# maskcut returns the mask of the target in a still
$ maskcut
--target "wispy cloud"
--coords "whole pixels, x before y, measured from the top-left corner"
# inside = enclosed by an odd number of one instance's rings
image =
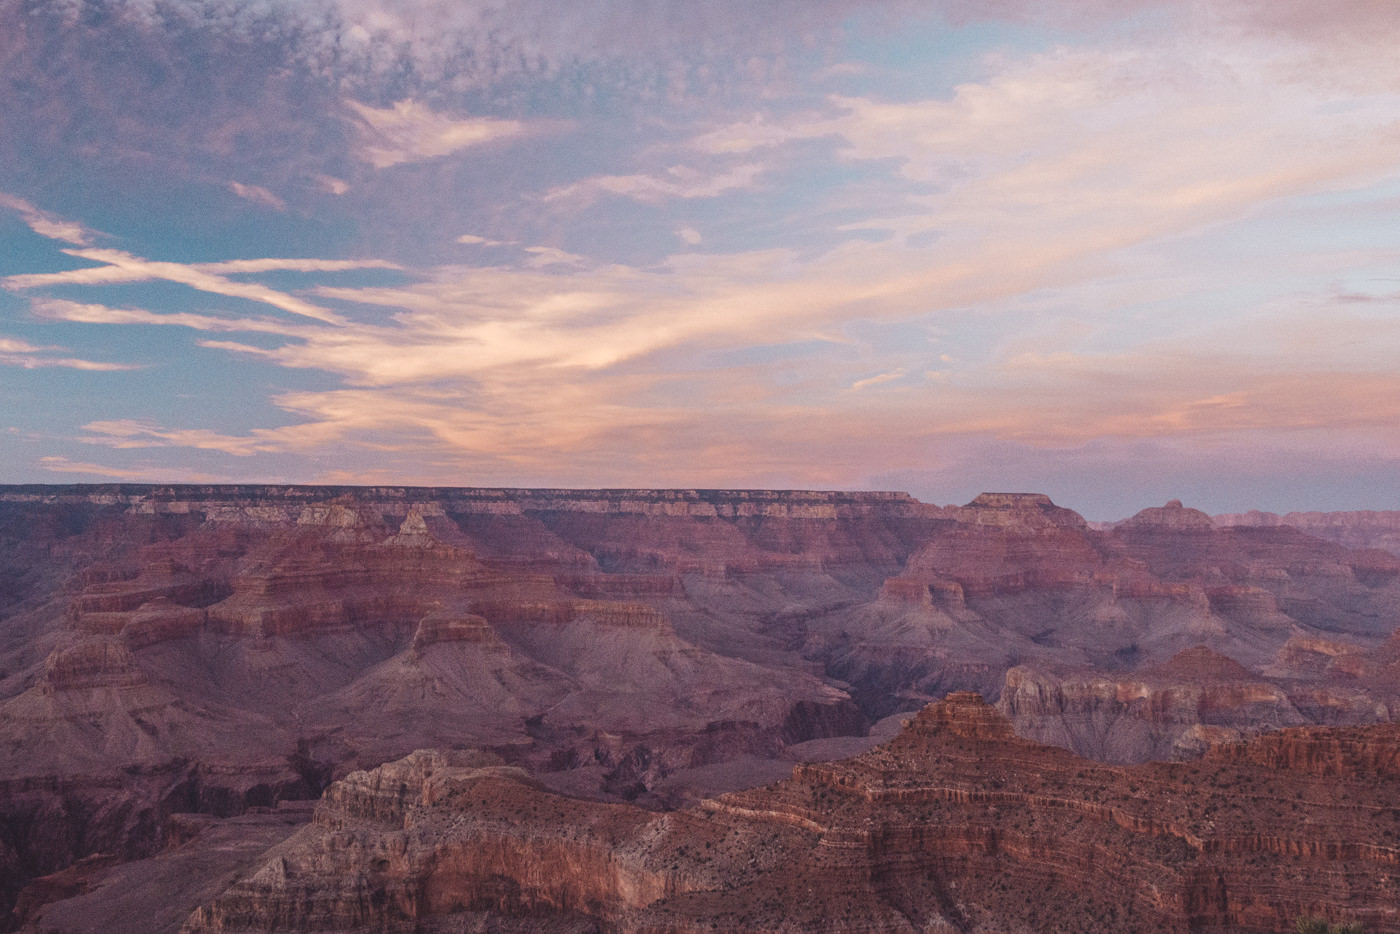
[[[9,209],[18,213],[27,225],[39,235],[78,246],[89,246],[96,238],[97,234],[80,223],[62,218],[38,209],[23,199],[0,192],[0,207]]]
[[[1146,55],[1064,49],[1011,62],[983,83],[962,85],[950,98],[898,103],[850,96],[833,98],[831,112],[773,123],[755,117],[698,138],[695,149],[723,153],[781,146],[791,140],[830,137],[850,162],[886,165],[930,190],[898,217],[871,217],[867,223],[916,234],[936,226],[949,232],[916,253],[895,238],[880,243],[853,239],[811,258],[788,248],[673,258],[652,268],[596,264],[557,248],[533,247],[518,267],[419,269],[420,281],[397,287],[316,287],[310,295],[386,309],[378,323],[332,328],[307,325],[280,347],[207,339],[200,346],[340,375],[353,389],[280,396],[280,405],[309,419],[300,429],[235,436],[133,423],[93,423],[89,436],[110,445],[186,445],[246,455],[313,444],[313,440],[411,432],[447,445],[520,457],[566,438],[689,426],[704,435],[712,409],[733,417],[733,403],[713,404],[734,386],[672,356],[797,340],[827,341],[852,319],[898,321],[935,311],[996,303],[1046,288],[1068,288],[1102,274],[1126,248],[1238,218],[1263,201],[1360,183],[1389,168],[1390,151],[1377,105],[1298,119],[1315,101],[1273,99],[1262,80],[1214,71],[1204,59],[1167,47]],[[839,393],[893,382],[928,365],[881,367],[856,362],[831,373],[793,371],[806,384],[807,409],[899,433],[987,432],[1000,436],[1080,441],[1138,424],[1147,432],[1213,431],[1243,417],[1282,424],[1297,407],[1274,403],[1281,391],[1214,379],[1200,396],[1151,392],[1123,400],[1121,413],[1103,409],[1103,385],[1160,367],[1162,380],[1180,368],[1171,355],[1146,356],[1126,369],[1048,353],[983,365],[973,386],[954,377],[898,388],[909,400],[877,417]],[[194,266],[159,264],[113,251],[74,250],[105,267],[6,279],[9,288],[167,279],[304,313],[311,302],[227,277],[288,268],[333,268],[260,261]],[[695,170],[594,177],[550,191],[550,200],[609,192],[641,200],[708,196],[756,182],[756,162],[708,174]],[[492,137],[479,126],[454,136],[445,117],[403,102],[386,110],[361,109],[403,153],[425,158]],[[73,305],[50,306],[56,318],[187,325],[203,331],[270,330],[269,324]],[[680,380],[695,390],[684,402],[668,401],[663,387]],[[756,396],[777,391],[758,377],[744,387]],[[1324,368],[1309,371],[1319,387],[1337,385]],[[957,415],[928,419],[930,399]],[[1331,142],[1343,130],[1354,145],[1340,149]],[[1213,371],[1218,377],[1241,364],[1232,358]],[[505,245],[464,234],[464,244]]]
[[[149,466],[133,468],[121,468],[89,462],[75,461],[63,456],[44,456],[39,458],[37,466],[43,471],[55,473],[97,476],[132,482],[184,482],[189,483],[218,482],[221,478],[210,474],[178,468]]]
[[[401,100],[387,108],[374,108],[352,100],[347,104],[358,116],[362,129],[361,156],[378,170],[404,163],[434,159],[462,150],[521,135],[525,127],[520,121],[482,117],[478,118],[454,119],[433,111],[421,103],[411,100]]]
[[[68,249],[64,253],[104,264],[100,266],[58,273],[18,275],[0,279],[0,284],[13,291],[65,284],[96,285],[161,280],[182,284],[201,291],[263,303],[293,314],[333,324],[343,324],[345,319],[328,310],[274,289],[255,283],[243,283],[185,264],[147,260],[120,250],[106,249]]]
[[[31,311],[40,318],[88,324],[129,325],[133,324],[179,326],[201,331],[226,332],[256,332],[292,336],[300,335],[304,330],[270,318],[227,318],[184,312],[157,313],[138,308],[112,308],[104,305],[55,299],[38,299],[30,303]]]
[[[310,272],[333,272],[366,269],[402,270],[402,265],[386,261],[373,259],[353,260],[333,260],[313,258],[261,258],[190,264],[189,268],[202,272],[218,274],[242,274],[275,271]]]
[[[907,374],[903,368],[858,380],[851,384],[851,389],[859,391],[867,388],[901,379]]]
[[[601,176],[552,189],[544,195],[544,201],[556,201],[568,199],[591,198],[606,194],[614,194],[646,202],[659,202],[672,198],[711,198],[732,190],[753,188],[763,168],[759,163],[749,163],[731,167],[714,174],[683,165],[673,166],[657,175],[638,174],[621,176]]]
[[[1377,62],[1360,62],[1367,48],[1378,51],[1390,47],[1393,35],[1400,26],[1400,11],[1394,4],[1372,0],[1338,0],[1323,7],[1308,0],[1224,0],[1203,5],[1185,0],[1086,0],[1070,3],[1047,3],[1040,0],[998,0],[993,4],[978,0],[949,0],[948,9],[958,21],[1015,20],[1032,23],[1051,23],[1083,30],[1100,27],[1150,12],[1158,16],[1159,29],[1236,37],[1261,37],[1271,41],[1286,39],[1316,50],[1348,51],[1353,58],[1347,67],[1357,67],[1359,76]],[[1383,66],[1371,79],[1392,80],[1398,75],[1394,69]]]
[[[776,123],[769,117],[759,114],[745,121],[725,125],[697,136],[690,143],[691,147],[703,152],[713,154],[728,154],[747,153],[757,149],[774,147],[800,137],[814,135],[811,131],[812,121],[791,121],[796,127]]]
[[[23,340],[0,336],[0,365],[18,367],[25,369],[47,368],[51,367],[98,372],[141,369],[139,366],[95,361],[70,357],[55,356],[54,354],[64,352],[64,348],[49,346],[35,346]]]
[[[77,440],[119,449],[134,449],[158,447],[177,447],[216,451],[240,457],[278,449],[263,439],[267,432],[258,431],[249,437],[236,437],[206,429],[166,429],[151,423],[130,419],[93,421],[81,427],[87,434]]]
[[[1053,447],[1071,447],[1096,439],[1225,438],[1259,431],[1277,437],[1310,431],[1380,435],[1400,443],[1395,425],[1400,417],[1400,379],[1389,373],[1360,373],[1319,370],[1278,373],[1268,361],[1220,353],[1203,360],[1141,353],[1101,359],[1019,360],[1012,365],[1021,371],[1000,387],[956,394],[959,415],[943,425],[951,433],[977,434]]]
[[[541,268],[560,265],[569,266],[584,266],[585,262],[583,257],[554,247],[532,246],[523,249],[530,256],[526,261],[525,265],[532,268]]]
[[[262,186],[242,184],[236,181],[230,181],[228,187],[233,193],[242,198],[278,211],[285,211],[287,206],[284,200]]]
[[[357,136],[362,160],[379,168],[443,156],[514,134],[540,102],[563,109],[605,97],[653,110],[658,93],[670,101],[754,92],[756,69],[779,71],[785,59],[841,35],[846,15],[885,6],[886,0],[772,0],[760,7],[737,0],[666,0],[620,8],[613,0],[584,0],[564,6],[548,0],[306,0],[248,3],[241,0],[102,0],[100,16],[81,16],[81,3],[0,4],[0,36],[4,36],[7,108],[0,112],[0,158],[20,163],[43,150],[67,171],[141,171],[153,195],[169,181],[227,186],[229,180],[267,191],[300,211],[320,193],[362,192],[365,180],[345,159],[345,144]]]
[[[346,62],[386,77],[409,69],[423,80],[453,81],[471,87],[508,82],[524,76],[551,78],[559,74],[622,66],[634,82],[647,86],[686,65],[710,64],[709,84],[726,77],[741,81],[741,67],[761,57],[771,57],[787,43],[816,43],[819,37],[836,34],[848,13],[898,7],[903,0],[771,0],[760,8],[740,0],[710,0],[705,4],[668,0],[620,8],[610,0],[581,0],[566,7],[543,0],[331,0],[336,31],[314,31],[310,35],[334,48]]]
[[[401,476],[480,482],[855,484],[875,471],[912,470],[964,442],[1063,451],[1101,444],[1206,445],[1232,433],[1274,438],[1345,431],[1386,448],[1396,434],[1394,352],[1379,274],[1396,270],[1381,227],[1393,211],[1397,98],[1387,12],[1349,0],[1339,22],[1300,1],[951,4],[965,17],[1021,19],[1013,42],[995,26],[949,37],[950,58],[909,66],[903,45],[884,62],[850,61],[884,37],[843,16],[873,5],[841,2],[582,4],[492,0],[312,0],[275,8],[216,0],[145,4],[116,0],[106,6],[141,49],[167,49],[163,23],[190,16],[191,61],[234,34],[254,64],[211,73],[216,105],[204,111],[174,86],[161,98],[89,39],[87,59],[61,30],[49,38],[68,53],[55,65],[20,56],[61,102],[69,85],[109,87],[92,74],[121,74],[131,108],[92,106],[90,137],[156,166],[166,149],[225,211],[234,194],[280,212],[229,212],[276,238],[307,231],[307,251],[406,257],[402,263],[309,258],[173,264],[158,245],[99,250],[99,235],[7,195],[1,205],[89,268],[65,270],[62,255],[1,280],[66,347],[78,325],[188,327],[201,351],[256,359],[236,389],[278,410],[264,423],[241,411],[234,430],[215,413],[178,417],[155,401],[70,417],[87,444],[159,460],[238,458],[241,469],[295,462],[319,476]],[[1367,215],[1341,238],[1372,249],[1359,259],[1315,249],[1306,211],[1353,199]],[[23,104],[0,120],[32,119],[26,140],[72,136],[64,107]],[[68,366],[77,352],[11,341],[0,353],[9,366]],[[221,84],[285,59],[292,72],[241,97]],[[144,282],[178,283],[206,294],[192,307],[164,303],[184,290],[109,288]],[[1032,29],[1049,17],[1058,29],[1034,51]],[[988,54],[960,61],[962,44],[986,41]],[[158,117],[192,114],[171,138]],[[400,276],[335,276],[354,269],[400,270]],[[934,58],[937,14],[921,11]],[[1305,293],[1317,304],[1300,312],[1287,301]],[[267,251],[238,240],[229,255]]]
[[[343,179],[321,173],[313,173],[313,179],[320,190],[338,196],[346,194],[351,188],[350,184]]]
[[[378,261],[341,261],[282,259],[257,259],[208,264],[186,264],[147,260],[119,249],[64,249],[69,255],[98,262],[104,265],[55,273],[11,275],[0,280],[0,285],[10,290],[25,290],[62,285],[106,285],[161,280],[182,284],[201,291],[263,303],[293,314],[331,324],[345,324],[342,317],[324,308],[264,285],[233,280],[223,274],[255,273],[277,270],[312,271],[330,271],[361,268],[397,268],[394,264]]]

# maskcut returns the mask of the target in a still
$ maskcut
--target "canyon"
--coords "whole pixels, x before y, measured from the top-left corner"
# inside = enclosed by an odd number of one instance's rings
[[[186,934],[282,930],[379,930],[410,922],[432,931],[502,916],[535,930],[572,930],[591,923],[613,931],[847,931],[1082,930],[1089,919],[1120,932],[1285,930],[1297,916],[1348,916],[1371,930],[1392,930],[1400,917],[1394,868],[1400,861],[1400,735],[1393,724],[1332,734],[1293,728],[1252,743],[1221,746],[1200,761],[1111,768],[1016,737],[1009,721],[975,694],[955,692],[909,719],[895,739],[853,759],[797,766],[787,781],[704,800],[696,809],[659,814],[628,805],[580,802],[549,793],[517,768],[423,752],[332,784],[309,825],[267,853],[261,865],[188,919]]]
[[[0,487],[0,930],[843,930],[1066,931],[1114,910],[1114,930],[1279,931],[1300,913],[1361,920],[1369,931],[1400,931],[1390,884],[1400,741],[1400,563],[1387,514],[1339,514],[1300,525],[1251,514],[1212,517],[1174,501],[1112,525],[1095,524],[1037,494],[987,493],[964,506],[931,506],[899,492],[567,490],[99,485]]]

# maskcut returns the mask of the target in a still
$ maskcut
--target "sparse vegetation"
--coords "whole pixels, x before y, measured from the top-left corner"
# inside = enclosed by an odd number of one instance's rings
[[[1301,916],[1296,919],[1294,930],[1296,934],[1363,934],[1363,926],[1357,921],[1340,922],[1329,922],[1324,918]]]

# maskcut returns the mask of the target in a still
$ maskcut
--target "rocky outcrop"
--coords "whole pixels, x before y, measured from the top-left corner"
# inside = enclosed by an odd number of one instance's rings
[[[1275,594],[1261,587],[1232,585],[1208,588],[1206,592],[1213,613],[1247,626],[1270,628],[1292,633],[1297,621],[1281,611]]]
[[[1203,645],[1179,653],[1165,664],[1126,676],[1097,673],[1052,673],[1021,666],[1010,670],[998,705],[1023,737],[1058,746],[1101,761],[1123,763],[1196,757],[1213,743],[1235,740],[1254,733],[1309,722],[1286,691]],[[1375,722],[1374,714],[1358,722]]]
[[[1208,532],[1213,529],[1214,523],[1209,515],[1199,510],[1184,507],[1181,501],[1173,499],[1162,507],[1150,507],[1142,510],[1130,518],[1118,524],[1118,528],[1133,530],[1148,529],[1163,529],[1204,531]]]
[[[1382,726],[1359,728],[1333,728],[1301,727],[1262,736],[1249,743],[1223,744],[1210,750],[1206,761],[1249,765],[1294,775],[1303,775],[1315,778],[1394,783],[1400,782],[1400,724],[1387,724]]]
[[[55,652],[46,661],[42,691],[48,694],[104,688],[132,688],[147,684],[147,679],[138,667],[134,657],[125,644],[111,640],[88,640]]]
[[[1372,665],[1367,652],[1355,644],[1333,640],[1299,635],[1291,638],[1280,648],[1277,657],[1277,672],[1295,677],[1337,675],[1353,678],[1363,676]]]
[[[460,642],[497,647],[504,651],[506,647],[484,617],[473,613],[444,611],[440,610],[425,615],[419,622],[413,638],[412,647],[418,650],[437,644]]]
[[[1087,528],[1087,523],[1077,513],[1054,504],[1047,495],[1033,493],[983,493],[959,510],[952,510],[954,517],[962,523],[1024,529],[1045,528]]]
[[[665,814],[564,798],[543,791],[519,771],[424,751],[330,788],[311,825],[268,853],[262,866],[190,917],[184,932],[367,931],[393,926],[471,925],[485,917],[525,920],[541,931],[589,921],[620,932],[721,930],[866,931],[1064,930],[1104,924],[1135,932],[1277,932],[1301,914],[1360,920],[1370,932],[1400,931],[1390,878],[1400,864],[1400,827],[1374,816],[1400,805],[1395,759],[1400,737],[1391,727],[1369,728],[1328,742],[1329,730],[1288,730],[1189,764],[1108,767],[1014,737],[1010,723],[975,695],[954,694],[911,719],[897,738],[855,759],[797,766],[787,782],[708,800],[698,808]]]

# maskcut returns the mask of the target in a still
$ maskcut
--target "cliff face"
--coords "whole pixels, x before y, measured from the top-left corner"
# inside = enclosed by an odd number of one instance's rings
[[[932,507],[904,494],[768,491],[103,486],[0,488],[0,773],[22,783],[0,789],[0,868],[0,916],[23,882],[100,852],[147,856],[173,840],[172,815],[192,810],[226,814],[317,794],[327,782],[425,748],[485,748],[551,789],[603,801],[665,806],[736,788],[830,749],[864,748],[868,725],[956,690],[976,689],[999,701],[1021,733],[1119,763],[1199,752],[1212,744],[1287,725],[1386,722],[1400,695],[1400,649],[1385,639],[1400,621],[1400,557],[1354,551],[1286,527],[1217,529],[1175,502],[1103,531],[1039,494],[986,493],[964,506]],[[1214,662],[1174,664],[1202,645]]]
[[[1348,732],[1340,745],[1325,730],[1286,730],[1190,764],[1108,767],[1014,737],[1009,721],[974,695],[953,695],[915,716],[896,739],[852,760],[798,766],[788,781],[707,801],[698,808],[666,814],[563,798],[542,790],[517,770],[425,751],[331,786],[311,825],[268,853],[263,865],[189,917],[186,933],[291,930],[369,931],[396,924],[467,926],[487,915],[550,930],[589,921],[616,931],[772,930],[777,931],[1072,931],[1094,926],[1125,932],[1277,932],[1301,913],[1359,920],[1372,932],[1400,931],[1393,874],[1400,861],[1400,827],[1387,818],[1400,803],[1395,767],[1400,735],[1389,725]]]
[[[1063,747],[1102,761],[1124,763],[1142,761],[1144,748],[1152,759],[1192,758],[1212,745],[1265,731],[1311,722],[1284,689],[1203,646],[1181,652],[1167,663],[1130,674],[1088,673],[1056,674],[1023,666],[1009,670],[998,706],[1012,720],[1021,736]],[[1373,723],[1388,718],[1388,711],[1364,707],[1350,713],[1356,723]]]
[[[1400,592],[1374,552],[1354,552],[1287,527],[1215,529],[1204,514],[1175,502],[1148,510],[1108,530],[1089,529],[1080,517],[1035,498],[996,494],[950,511],[959,521],[930,535],[912,551],[900,573],[886,580],[876,601],[807,621],[808,654],[825,659],[828,670],[849,683],[872,717],[891,712],[913,699],[928,700],[950,689],[975,689],[996,698],[1010,669],[1035,670],[1037,679],[1120,679],[1199,645],[1244,664],[1255,681],[1321,677],[1335,688],[1342,669],[1327,673],[1280,669],[1279,654],[1291,638],[1341,638],[1359,652],[1373,648],[1400,620]],[[1116,757],[1136,759],[1167,752],[1180,733],[1156,738],[1118,738]],[[1389,689],[1363,689],[1373,703],[1347,703],[1359,720],[1388,719]],[[1085,750],[1105,748],[1103,738],[1069,736],[1082,728],[1067,724],[1062,731],[1067,745]],[[1066,714],[1092,718],[1095,712],[1070,702]],[[1294,722],[1283,708],[1267,725]],[[1273,684],[1291,699],[1297,685]]]
[[[799,574],[852,600],[862,585],[838,583],[821,569],[827,561],[855,580],[896,567],[919,530],[941,514],[902,495],[656,491],[521,491],[111,487],[107,488],[6,488],[0,495],[0,547],[10,568],[0,608],[0,773],[16,780],[0,789],[0,863],[0,922],[25,879],[53,872],[94,853],[147,856],[169,841],[169,815],[192,809],[220,813],[318,794],[327,777],[403,755],[419,745],[488,745],[578,791],[617,798],[642,796],[661,777],[740,755],[774,756],[787,744],[864,729],[865,719],[842,688],[824,683],[795,652],[766,664],[684,638],[671,618],[704,618],[687,597],[687,576],[726,586],[747,576]],[[785,597],[781,588],[749,606],[751,616]]]
[[[1289,526],[1320,538],[1356,549],[1378,549],[1400,556],[1400,511],[1292,512],[1282,516],[1257,510],[1246,513],[1221,514],[1213,517],[1214,524],[1223,527],[1270,527]]]

